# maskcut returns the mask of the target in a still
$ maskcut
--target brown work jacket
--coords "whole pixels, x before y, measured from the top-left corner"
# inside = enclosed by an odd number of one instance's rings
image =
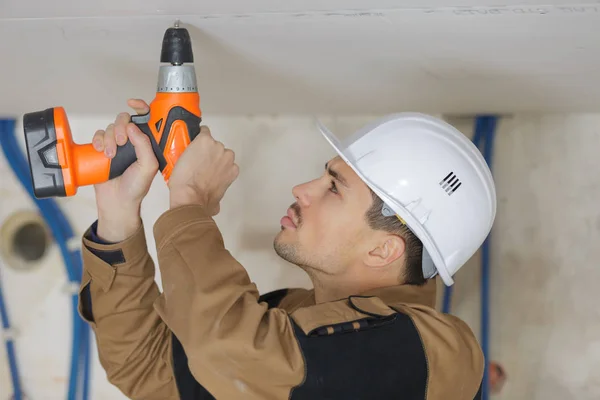
[[[422,287],[404,285],[379,289],[335,301],[315,304],[313,290],[284,289],[261,295],[245,270],[225,248],[222,236],[214,220],[199,206],[184,206],[166,212],[154,223],[154,234],[163,289],[161,294],[155,280],[155,266],[147,250],[144,227],[121,243],[101,244],[92,239],[91,227],[83,236],[84,273],[79,296],[79,314],[91,325],[96,337],[100,362],[110,382],[131,399],[253,399],[386,399],[471,400],[480,397],[484,360],[480,346],[469,327],[456,317],[435,311],[435,280]]]

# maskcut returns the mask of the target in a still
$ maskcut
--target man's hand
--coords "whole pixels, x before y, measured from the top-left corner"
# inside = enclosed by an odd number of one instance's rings
[[[170,209],[185,205],[196,204],[204,206],[212,217],[220,212],[220,202],[226,191],[239,174],[239,168],[235,162],[235,155],[232,150],[226,149],[224,145],[213,138],[208,127],[202,126],[199,134],[190,144],[177,161],[168,183],[170,194]]]
[[[129,166],[121,176],[94,186],[98,211],[98,236],[109,241],[122,241],[134,233],[141,224],[140,210],[142,201],[148,192],[158,169],[158,162],[153,152],[149,138],[139,130],[137,126],[130,122],[130,115],[126,113],[120,113],[113,124],[109,125],[106,130],[97,130],[92,142],[96,151],[103,151],[108,158],[113,158],[116,153],[117,145],[123,146],[129,139],[134,147],[137,159],[133,164]],[[138,114],[146,114],[149,110],[148,104],[142,100],[132,99],[127,102]]]

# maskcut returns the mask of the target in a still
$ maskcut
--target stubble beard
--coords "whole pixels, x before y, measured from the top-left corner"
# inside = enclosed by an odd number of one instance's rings
[[[282,231],[274,240],[273,245],[276,254],[286,261],[301,267],[306,264],[302,257],[300,255],[296,245],[288,243],[283,243],[280,235],[286,231]]]

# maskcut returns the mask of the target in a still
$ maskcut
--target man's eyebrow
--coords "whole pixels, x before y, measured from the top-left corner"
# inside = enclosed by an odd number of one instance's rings
[[[327,162],[325,165],[325,169],[333,178],[337,180],[345,186],[348,187],[348,184],[345,178],[338,172],[330,168]]]

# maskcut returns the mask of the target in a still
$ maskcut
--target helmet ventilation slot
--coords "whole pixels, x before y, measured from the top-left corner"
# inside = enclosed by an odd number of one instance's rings
[[[450,172],[439,184],[445,191],[448,195],[452,195],[462,184],[462,183],[454,173],[455,172]]]

